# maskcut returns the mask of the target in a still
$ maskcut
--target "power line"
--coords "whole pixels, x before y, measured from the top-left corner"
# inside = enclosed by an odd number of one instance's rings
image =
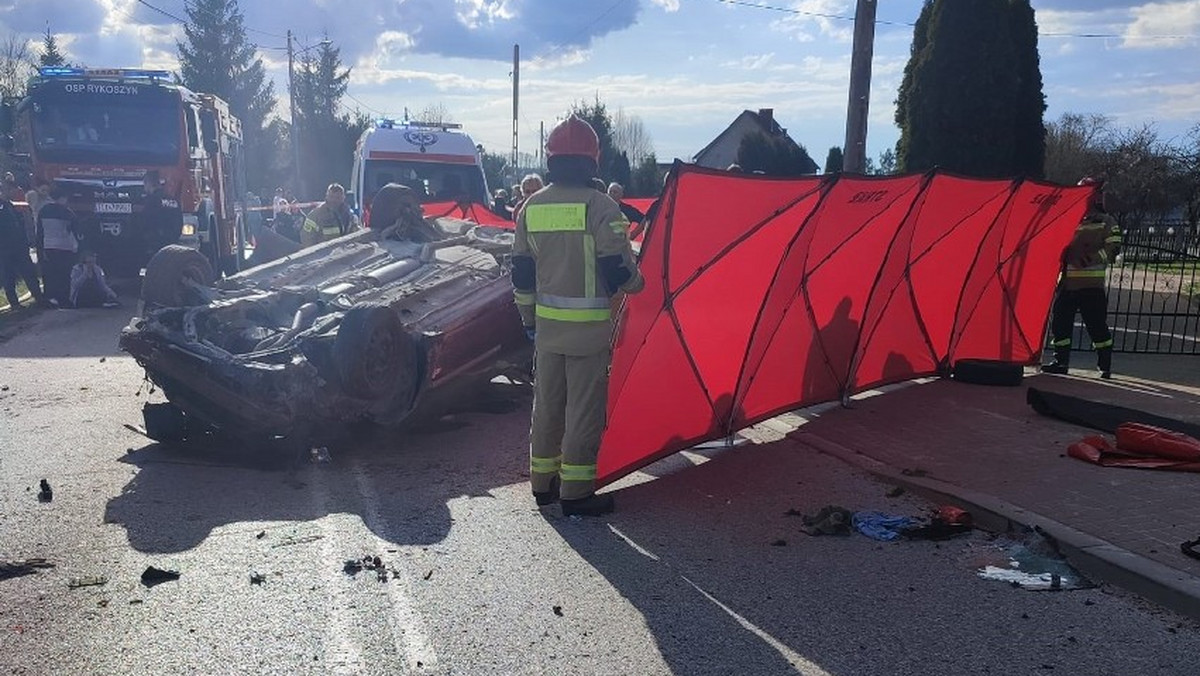
[[[554,54],[563,50],[573,41],[588,30],[597,23],[627,1],[628,0],[617,0],[612,5],[591,21],[586,24],[577,32],[561,44],[542,54],[536,56],[531,60],[548,59]]]
[[[1081,33],[1059,32],[1039,32],[1039,37],[1054,38],[1111,39],[1189,40],[1200,39],[1200,35],[1145,35],[1133,36],[1111,33]],[[744,0],[714,0],[723,4],[804,16],[854,22],[854,17],[843,15],[806,11],[793,8],[772,5]],[[914,22],[900,22],[885,20],[875,20],[876,25],[908,27],[916,27]]]
[[[371,112],[383,117],[387,116],[386,112],[381,111],[366,104],[347,91],[344,95],[349,98],[367,111]]]
[[[189,21],[152,4],[146,0],[135,0],[140,4],[156,12],[173,19],[178,22],[184,24],[190,23]],[[250,27],[243,27],[246,31],[270,37],[281,38],[285,38],[285,35],[270,32]],[[226,18],[211,11],[203,10],[199,7],[192,7],[194,11],[204,13],[211,18],[220,19]]]

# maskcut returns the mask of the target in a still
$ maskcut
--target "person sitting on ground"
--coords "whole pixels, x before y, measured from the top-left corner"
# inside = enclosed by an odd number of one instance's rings
[[[97,263],[96,253],[90,252],[84,252],[79,263],[72,268],[70,282],[70,300],[72,305],[77,308],[93,308],[97,307],[114,308],[120,305],[117,299],[117,294],[108,286],[105,273]]]

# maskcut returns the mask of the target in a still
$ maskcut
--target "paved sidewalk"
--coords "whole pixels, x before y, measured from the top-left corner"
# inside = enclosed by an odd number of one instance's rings
[[[1025,402],[1026,387],[1012,388],[977,386],[938,380],[856,400],[848,410],[835,408],[783,417],[784,424],[798,425],[802,416],[812,418],[789,436],[816,450],[835,455],[895,483],[968,506],[994,528],[1017,524],[1040,527],[1058,541],[1069,560],[1094,577],[1127,588],[1161,604],[1200,619],[1200,562],[1182,555],[1179,543],[1200,537],[1200,474],[1097,467],[1066,456],[1067,446],[1093,431],[1037,415]],[[1125,376],[1109,382],[1090,377],[1036,375],[1026,379],[1026,385],[1126,406],[1200,423],[1200,390]],[[1178,368],[1200,368],[1200,363],[1182,362]]]

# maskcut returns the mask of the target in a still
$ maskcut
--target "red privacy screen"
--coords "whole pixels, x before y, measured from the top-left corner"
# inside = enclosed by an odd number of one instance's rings
[[[979,358],[1031,363],[1037,360],[1062,253],[1085,212],[1090,189],[1019,180],[977,180],[937,173],[891,177],[832,176],[779,179],[709,170],[677,163],[642,247],[641,270],[646,279],[645,291],[628,299],[617,332],[609,390],[609,420],[599,458],[599,483],[608,483],[655,460],[701,442],[722,437],[779,413],[887,384],[939,373],[959,359]]]

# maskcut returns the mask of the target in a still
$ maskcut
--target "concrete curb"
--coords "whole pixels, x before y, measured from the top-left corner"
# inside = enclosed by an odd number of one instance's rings
[[[955,504],[971,512],[978,527],[995,532],[1007,532],[1014,524],[1037,529],[1057,543],[1059,550],[1072,565],[1091,578],[1121,587],[1157,604],[1196,620],[1200,620],[1200,578],[1118,547],[1104,540],[995,497],[932,478],[906,475],[900,469],[801,429],[791,434],[788,438],[817,451],[830,455],[899,486],[937,502]]]

